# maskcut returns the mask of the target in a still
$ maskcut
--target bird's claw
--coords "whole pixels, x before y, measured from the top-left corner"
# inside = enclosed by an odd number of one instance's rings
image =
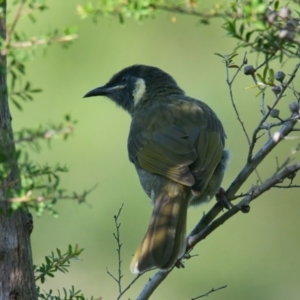
[[[220,202],[223,206],[225,208],[229,210],[230,209],[233,207],[233,204],[227,200],[226,196],[225,195],[225,191],[221,186],[218,192],[215,196],[218,202]]]

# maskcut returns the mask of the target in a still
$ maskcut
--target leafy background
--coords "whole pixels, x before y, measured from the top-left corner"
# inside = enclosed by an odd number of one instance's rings
[[[70,201],[60,201],[56,208],[59,213],[57,220],[46,214],[41,218],[35,218],[32,239],[33,257],[36,264],[41,262],[50,249],[66,249],[68,244],[77,244],[85,248],[80,261],[74,262],[69,275],[59,275],[47,280],[45,287],[55,289],[74,285],[87,295],[109,299],[117,298],[117,285],[106,273],[106,268],[113,273],[117,273],[117,258],[116,245],[112,234],[115,230],[113,217],[124,202],[124,207],[121,217],[122,253],[124,284],[128,283],[134,278],[128,268],[132,255],[145,233],[151,213],[151,204],[141,188],[133,166],[128,162],[126,144],[130,121],[129,115],[104,98],[81,99],[83,95],[92,88],[103,84],[116,72],[122,68],[137,63],[155,65],[172,74],[179,84],[189,95],[207,102],[216,112],[221,119],[228,135],[227,146],[231,153],[231,158],[223,186],[226,188],[245,162],[247,145],[232,109],[225,80],[225,67],[214,52],[225,54],[233,51],[235,41],[227,37],[221,28],[222,20],[214,20],[210,26],[201,26],[196,18],[168,13],[159,14],[157,18],[147,20],[141,24],[128,18],[122,26],[115,17],[100,18],[96,24],[89,19],[81,20],[76,13],[77,0],[62,1],[52,0],[47,2],[51,9],[37,16],[36,24],[25,20],[19,25],[29,34],[38,34],[58,27],[79,26],[79,38],[70,49],[64,50],[57,45],[50,48],[45,55],[42,49],[36,49],[36,58],[28,63],[28,78],[44,93],[36,95],[36,101],[25,104],[22,113],[12,105],[14,130],[59,121],[67,112],[79,121],[71,138],[65,143],[56,140],[49,149],[45,143],[42,153],[33,153],[34,159],[41,163],[66,163],[72,172],[62,177],[65,188],[80,191],[98,184],[97,189],[88,197],[88,204],[79,205]],[[215,299],[299,299],[299,244],[299,192],[275,189],[254,201],[249,214],[239,214],[228,222],[195,248],[192,254],[200,254],[186,262],[186,269],[175,270],[153,295],[152,299],[189,299],[221,285],[228,284],[227,288],[210,296]],[[259,98],[255,97],[257,90],[244,88],[253,85],[248,77],[240,75],[234,87],[235,98],[246,126],[251,130],[260,117]],[[276,170],[275,157],[280,154],[287,157],[295,142],[285,141],[259,171],[264,178]],[[202,214],[209,209],[212,204],[189,210],[188,229],[192,228]],[[143,276],[124,297],[134,299],[151,275],[150,273]],[[295,62],[286,63],[283,70],[287,73],[291,72]],[[254,175],[245,186],[245,191],[257,181]],[[241,63],[244,52],[241,48],[235,62]],[[254,65],[257,58],[250,55],[248,61]],[[269,92],[266,100],[271,102],[274,96]],[[287,106],[293,99],[284,99]],[[280,66],[272,65],[276,72]]]

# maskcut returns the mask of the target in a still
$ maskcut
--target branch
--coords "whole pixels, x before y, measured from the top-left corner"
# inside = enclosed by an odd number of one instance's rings
[[[191,300],[195,300],[203,297],[208,297],[209,295],[210,294],[219,290],[224,289],[228,286],[227,285],[223,285],[225,286],[222,286],[218,288],[213,288],[208,292],[204,294],[191,299]]]
[[[24,3],[25,5],[26,0],[21,0],[20,2],[17,10],[13,21],[10,29],[7,33],[6,44],[9,45],[16,26],[18,22],[21,17],[23,8],[24,8]]]
[[[118,215],[114,215],[114,220],[116,229],[116,233],[112,233],[117,243],[118,263],[118,277],[114,276],[107,268],[106,270],[108,275],[117,283],[118,287],[119,294],[116,300],[121,299],[121,298],[129,289],[144,273],[139,274],[128,284],[126,288],[122,290],[122,277],[123,279],[121,264],[122,264],[121,255],[121,249],[123,244],[120,241],[120,229],[121,223],[117,222],[121,214],[124,204],[123,202],[122,204],[117,214]]]
[[[154,8],[153,9],[165,11],[175,13],[194,16],[206,19],[217,18],[234,17],[234,18],[238,17],[236,13],[233,17],[233,14],[227,13],[212,12],[203,12],[197,11],[192,8],[191,9],[187,9],[177,6],[179,7],[177,7],[162,5],[151,4],[150,7]]]
[[[227,59],[225,60],[226,72],[226,80],[229,90],[230,97],[231,103],[234,109],[237,119],[240,124],[245,135],[248,143],[250,146],[250,139],[246,130],[244,123],[241,119],[237,108],[235,103],[233,95],[232,86],[236,77],[241,70],[242,68],[245,64],[247,60],[246,55],[247,57],[247,51],[244,55],[242,62],[242,63],[239,67],[231,80],[229,78],[229,69],[230,63],[229,59]],[[226,56],[229,58],[230,58],[230,56]]]
[[[10,47],[15,48],[26,48],[38,45],[43,45],[57,43],[63,43],[70,42],[76,39],[79,36],[76,34],[70,34],[72,35],[67,35],[59,37],[50,38],[46,39],[37,39],[33,38],[30,40],[29,41],[17,42],[11,44]],[[1,53],[4,57],[9,51],[9,49],[8,48],[4,48],[1,52]]]
[[[257,135],[261,129],[261,126],[262,128],[264,122],[266,121],[269,116],[271,111],[275,108],[278,103],[283,96],[285,91],[290,84],[291,84],[295,77],[300,66],[300,62],[299,64],[297,64],[287,83],[282,86],[282,90],[281,91],[277,96],[273,104],[260,121],[258,125],[254,131],[252,137],[251,143],[249,147],[248,156],[248,163],[250,163],[252,158],[253,154],[254,147],[258,138]]]
[[[203,217],[187,238],[187,253],[198,243],[206,238],[210,234],[240,211],[252,201],[273,187],[277,184],[282,182],[292,174],[300,170],[300,162],[288,167],[280,173],[271,177],[259,186],[252,187],[248,192],[246,196],[236,205],[226,212],[221,216],[210,224],[209,223],[220,213],[223,207],[218,201],[211,210],[205,215]],[[158,271],[148,282],[145,286],[140,294],[137,298],[137,300],[144,300],[148,299],[154,291],[163,281],[169,274],[173,269],[173,268],[167,271]]]
[[[136,299],[137,300],[144,300],[149,299],[152,294],[155,290],[164,280],[169,274],[173,269],[174,267],[172,269],[165,271],[159,270],[152,278],[151,277],[147,283],[144,287],[142,291],[138,296]]]
[[[54,193],[46,195],[41,195],[35,196],[33,195],[33,191],[29,191],[24,195],[23,196],[6,199],[7,202],[14,203],[30,203],[32,202],[39,203],[52,200],[76,200],[80,203],[86,202],[86,199],[87,195],[91,193],[96,187],[97,186],[95,186],[91,188],[91,189],[83,191],[82,194],[78,194],[74,192],[72,193],[74,194],[65,194],[60,192],[62,191],[57,191],[57,194]]]
[[[299,119],[299,115],[293,114],[289,121],[283,124],[278,131],[274,133],[274,134],[262,147],[255,156],[251,159],[251,163],[247,163],[239,174],[236,178],[232,183],[226,192],[226,197],[229,201],[232,198],[242,185],[248,178],[255,169],[271,151],[273,149],[277,146],[279,142],[283,140],[285,136],[287,136],[293,129]]]

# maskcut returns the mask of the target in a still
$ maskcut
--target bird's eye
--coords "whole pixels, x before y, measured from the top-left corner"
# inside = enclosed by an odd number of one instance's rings
[[[124,75],[121,80],[123,82],[121,83],[126,83],[128,79],[128,75]]]

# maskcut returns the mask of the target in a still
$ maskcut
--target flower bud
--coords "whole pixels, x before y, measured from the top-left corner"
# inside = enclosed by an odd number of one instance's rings
[[[280,82],[282,83],[285,77],[285,73],[281,71],[279,71],[275,73],[275,79]]]
[[[281,87],[280,86],[276,86],[276,85],[272,87],[272,90],[276,96],[277,95],[281,92]]]
[[[279,117],[280,111],[277,109],[272,109],[270,112],[270,116],[273,118],[275,118]]]
[[[291,10],[287,7],[282,7],[279,11],[279,13],[278,13],[281,18],[285,19],[289,18],[291,14]]]
[[[254,65],[248,65],[244,67],[244,74],[247,75],[253,75],[255,74],[255,70],[253,66]]]
[[[300,108],[299,103],[295,102],[293,102],[289,104],[289,108],[292,113],[294,113],[299,114],[300,110]]]

